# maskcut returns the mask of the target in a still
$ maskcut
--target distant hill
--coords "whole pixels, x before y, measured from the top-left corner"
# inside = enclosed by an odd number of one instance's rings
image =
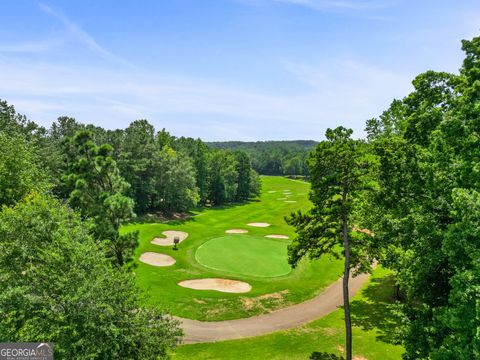
[[[234,141],[212,142],[207,142],[207,145],[214,148],[236,150],[243,150],[247,151],[251,149],[263,149],[272,147],[276,147],[288,149],[306,150],[310,150],[315,147],[318,142],[311,140],[283,140],[281,141],[260,141],[252,142]]]
[[[232,151],[239,150],[243,151],[249,154],[251,159],[253,168],[261,174],[268,175],[308,175],[308,169],[305,162],[307,154],[316,146],[317,142],[312,140],[289,140],[285,141],[267,141],[247,142],[237,141],[215,142],[208,142],[207,145],[212,148],[232,150]]]

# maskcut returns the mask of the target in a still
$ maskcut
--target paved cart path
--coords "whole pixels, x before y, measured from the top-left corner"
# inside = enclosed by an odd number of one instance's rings
[[[240,319],[221,321],[207,322],[176,317],[176,319],[181,321],[181,325],[185,332],[184,343],[201,343],[257,336],[281,330],[292,328],[312,321],[327,315],[335,310],[343,304],[342,289],[342,279],[339,279],[314,298],[304,302],[285,308],[266,314]],[[353,297],[361,288],[368,278],[368,274],[363,274],[351,279],[349,283],[350,297]]]

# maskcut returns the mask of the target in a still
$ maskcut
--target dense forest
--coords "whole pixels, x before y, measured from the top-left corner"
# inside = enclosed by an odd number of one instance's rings
[[[210,142],[206,144],[213,148],[235,151],[243,151],[250,155],[253,169],[263,175],[308,175],[309,168],[306,163],[307,153],[313,149],[318,142],[311,140],[294,140],[292,141],[268,141],[246,142],[235,141],[219,142]]]

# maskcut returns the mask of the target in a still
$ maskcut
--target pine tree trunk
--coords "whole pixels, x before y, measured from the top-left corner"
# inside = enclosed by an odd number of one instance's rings
[[[345,219],[343,222],[343,229],[345,260],[344,266],[343,285],[344,314],[345,321],[346,339],[346,360],[352,360],[352,330],[350,313],[349,294],[349,288],[350,266],[350,241],[348,231],[347,221]]]

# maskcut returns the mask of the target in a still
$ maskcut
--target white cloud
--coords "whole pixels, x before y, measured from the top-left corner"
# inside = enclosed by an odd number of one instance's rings
[[[0,53],[37,53],[46,52],[56,48],[64,44],[63,40],[58,39],[56,40],[49,40],[33,42],[18,43],[12,44],[0,44]]]
[[[103,58],[123,65],[132,66],[129,62],[121,58],[110,52],[103,47],[98,44],[92,36],[71,20],[66,16],[60,12],[54,10],[46,4],[40,3],[39,6],[45,13],[50,15],[62,22],[66,30],[79,41],[83,45]]]
[[[290,95],[279,94],[274,91],[261,93],[253,89],[227,85],[214,79],[190,78],[142,71],[135,69],[118,71],[83,67],[67,67],[49,64],[33,64],[26,60],[0,58],[0,73],[4,74],[0,87],[0,93],[10,95],[6,100],[17,106],[18,111],[26,114],[36,121],[48,125],[60,115],[71,115],[83,122],[90,122],[109,128],[124,127],[137,118],[147,118],[158,128],[167,127],[173,134],[214,139],[320,138],[327,127],[333,127],[342,124],[353,128],[360,137],[366,119],[377,115],[388,106],[393,97],[402,97],[408,93],[411,76],[392,72],[352,61],[331,61],[313,65],[287,62],[284,69],[302,86],[302,90]]]

